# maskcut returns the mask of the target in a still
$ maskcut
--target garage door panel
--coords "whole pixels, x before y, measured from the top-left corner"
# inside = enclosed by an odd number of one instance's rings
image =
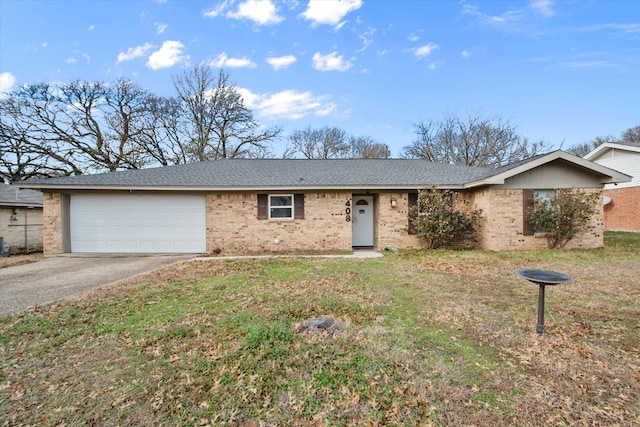
[[[206,205],[204,196],[184,195],[149,195],[128,194],[124,195],[72,195],[70,203],[70,216],[71,252],[89,252],[168,253],[172,252],[193,253],[204,252],[206,248]]]

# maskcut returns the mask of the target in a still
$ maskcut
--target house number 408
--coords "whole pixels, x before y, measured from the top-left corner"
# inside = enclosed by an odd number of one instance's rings
[[[345,212],[346,216],[345,217],[347,222],[350,222],[351,220],[351,204],[350,200],[347,200],[345,204],[346,208],[345,207]]]

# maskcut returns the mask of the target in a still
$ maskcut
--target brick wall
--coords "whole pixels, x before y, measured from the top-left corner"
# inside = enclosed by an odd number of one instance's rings
[[[59,193],[43,193],[43,224],[44,228],[43,235],[43,250],[44,254],[55,254],[63,252],[62,208],[62,195]]]
[[[313,253],[350,251],[352,246],[352,223],[346,220],[345,202],[353,200],[351,192],[305,193],[305,218],[292,220],[257,220],[257,193],[209,193],[206,198],[207,214],[207,252],[218,252],[223,255],[286,253]],[[523,211],[522,190],[506,190],[488,189],[473,193],[463,192],[460,209],[482,209],[482,223],[479,229],[479,247],[495,251],[547,248],[545,237],[523,235]],[[374,196],[374,245],[380,250],[386,247],[404,249],[421,247],[417,236],[408,234],[408,195],[404,193],[382,193]],[[43,225],[43,248],[45,254],[63,253],[62,198],[61,193],[44,193]],[[598,248],[603,246],[603,233],[602,208],[593,220],[588,231],[568,243],[567,248]],[[396,199],[396,207],[391,206],[391,198]]]
[[[474,206],[483,210],[483,226],[481,230],[480,241],[483,248],[497,251],[542,249],[547,247],[547,242],[543,235],[525,236],[523,232],[523,199],[522,190],[518,189],[501,190],[489,189],[475,193]],[[603,239],[604,223],[602,219],[602,209],[600,204],[599,209],[589,225],[587,231],[576,237],[567,244],[566,249],[575,249],[579,248],[588,249],[599,248],[603,246]],[[584,191],[589,193],[601,191],[598,189],[585,189]]]
[[[407,193],[380,193],[377,198],[375,208],[375,225],[376,247],[381,250],[385,248],[398,248],[407,249],[420,247],[420,243],[416,235],[408,235],[408,213],[409,209]],[[391,204],[391,199],[396,199],[396,204],[395,208]]]
[[[611,198],[611,202],[604,206],[604,221],[606,230],[621,231],[633,231],[640,232],[640,187],[625,187],[627,188],[611,189],[605,190],[603,194]]]
[[[334,193],[305,193],[305,218],[292,220],[257,220],[257,193],[212,193],[207,195],[207,252],[219,252],[223,255],[270,253],[307,253],[351,250],[351,222],[346,222],[345,203],[351,200],[351,193],[338,192]]]

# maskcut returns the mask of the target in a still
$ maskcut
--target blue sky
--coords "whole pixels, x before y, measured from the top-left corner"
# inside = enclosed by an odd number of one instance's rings
[[[306,127],[336,126],[355,136],[369,136],[390,146],[393,157],[414,139],[413,124],[426,120],[441,120],[444,114],[498,116],[516,125],[521,135],[535,141],[543,140],[555,148],[587,142],[597,136],[615,135],[640,123],[640,0],[426,1],[332,0],[306,1],[233,0],[222,1],[144,0],[124,1],[34,1],[0,0],[0,91],[7,91],[28,83],[81,79],[111,82],[121,77],[133,79],[141,86],[159,95],[173,95],[172,76],[203,61],[226,70],[261,124],[283,127],[285,137],[275,148],[284,147],[287,133]]]

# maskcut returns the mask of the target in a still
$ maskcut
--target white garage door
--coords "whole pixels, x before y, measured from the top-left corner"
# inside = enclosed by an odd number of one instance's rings
[[[196,195],[143,195],[139,194],[103,195],[72,195],[70,199],[70,230],[71,252],[132,253],[200,253],[206,250],[206,234],[205,197]]]

